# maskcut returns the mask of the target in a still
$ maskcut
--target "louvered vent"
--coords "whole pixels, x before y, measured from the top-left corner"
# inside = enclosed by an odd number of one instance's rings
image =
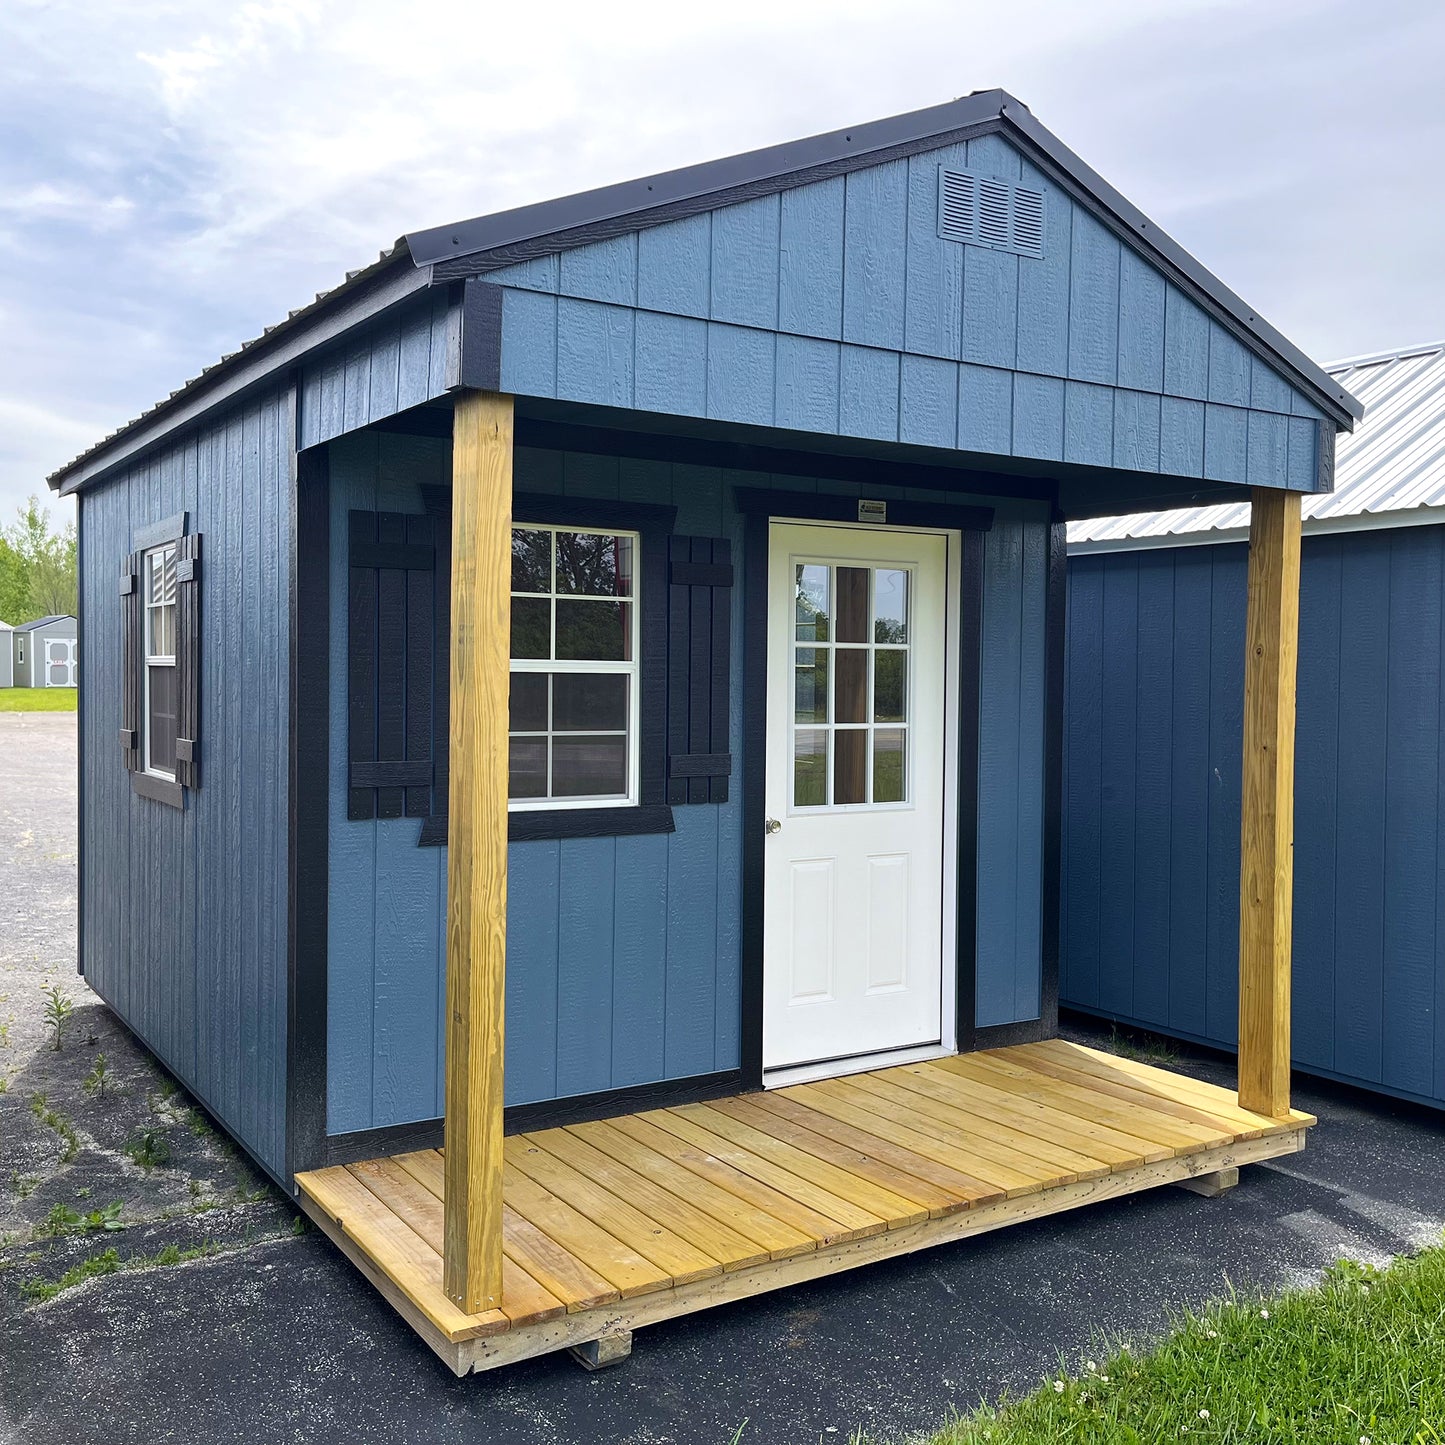
[[[1044,194],[1035,188],[962,170],[941,167],[939,174],[939,209],[938,230],[940,238],[1035,257],[1042,256],[1044,224]]]

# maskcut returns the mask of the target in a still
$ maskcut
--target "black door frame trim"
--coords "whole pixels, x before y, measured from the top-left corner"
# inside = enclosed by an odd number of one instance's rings
[[[734,488],[735,506],[744,516],[743,580],[744,690],[750,701],[744,721],[742,885],[741,1065],[748,1087],[763,1086],[764,919],[769,524],[772,518],[846,523],[863,530],[880,524],[857,521],[857,497]],[[880,531],[921,527],[958,530],[962,540],[960,564],[959,709],[957,781],[959,879],[957,889],[956,977],[959,1050],[975,1047],[974,1009],[976,903],[977,809],[978,733],[983,575],[983,534],[993,526],[993,509],[966,504],[890,502],[888,522]]]

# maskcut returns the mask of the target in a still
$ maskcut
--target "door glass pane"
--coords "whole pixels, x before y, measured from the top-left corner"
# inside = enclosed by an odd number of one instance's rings
[[[828,732],[816,729],[797,729],[795,735],[794,787],[794,807],[824,806],[827,802],[827,778]]]
[[[628,678],[621,674],[579,674],[557,673],[553,675],[553,730],[559,732],[600,731],[623,731],[627,728]]]
[[[795,595],[796,639],[800,642],[822,642],[829,640],[829,576],[831,569],[823,565],[798,563],[795,567]]]
[[[879,569],[875,574],[875,605],[874,638],[875,642],[900,644],[908,641],[907,630],[908,575],[905,570]]]
[[[531,598],[513,597],[511,603],[511,631],[510,656],[514,659],[545,659],[551,656],[551,602],[545,598]]]
[[[868,672],[868,649],[847,649],[835,648],[835,704],[834,721],[841,723],[867,722]]]
[[[556,590],[561,593],[614,597],[630,597],[632,581],[632,544],[629,538],[610,535],[559,531],[556,535]]]
[[[546,674],[512,673],[510,680],[509,728],[514,732],[545,732],[548,727],[548,678]]]
[[[512,532],[512,592],[545,593],[551,591],[551,532],[547,530],[513,527]]]
[[[834,805],[867,803],[867,771],[866,767],[868,736],[867,730],[862,728],[835,731]]]
[[[868,641],[869,599],[870,572],[868,568],[840,567],[836,568],[835,583],[837,592],[836,613],[836,640],[840,642],[864,643]]]
[[[826,723],[828,719],[828,667],[829,653],[827,649],[797,648],[795,658],[795,720],[799,722],[813,722]]]
[[[874,703],[873,720],[879,722],[906,722],[906,685],[907,651],[886,649],[874,652]]]
[[[878,803],[893,803],[906,801],[906,730],[896,728],[877,728],[873,734],[873,802]]]
[[[153,656],[174,657],[176,642],[176,606],[172,604],[155,606],[148,609],[150,630],[149,643],[149,654]]]
[[[572,600],[559,597],[556,602],[556,655],[557,659],[607,661],[622,661],[630,658],[630,604],[585,600]]]
[[[554,797],[607,796],[626,793],[626,738],[619,736],[589,736],[570,735],[553,737],[552,778]]]
[[[509,746],[509,798],[539,798],[547,796],[547,742],[545,738],[534,739],[512,737]]]

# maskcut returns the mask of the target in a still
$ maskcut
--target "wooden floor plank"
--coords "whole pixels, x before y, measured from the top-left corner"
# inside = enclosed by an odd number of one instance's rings
[[[517,1136],[531,1146],[543,1150],[632,1206],[652,1221],[667,1228],[728,1270],[766,1261],[769,1251],[644,1175],[592,1145],[576,1131],[559,1128]]]
[[[754,1096],[755,1102],[839,1143],[874,1156],[920,1178],[929,1180],[948,1191],[966,1207],[1006,1197],[1006,1191],[996,1185],[908,1149],[885,1134],[886,1126],[880,1122],[874,1131],[857,1128],[811,1106],[802,1085]]]
[[[443,1202],[393,1159],[382,1158],[348,1165],[346,1169],[421,1237],[441,1258],[444,1247]],[[504,1250],[502,1295],[498,1306],[515,1327],[566,1314],[566,1305]]]
[[[827,1132],[813,1129],[805,1107],[774,1095],[759,1094],[748,1098],[714,1101],[713,1106],[739,1119],[914,1203],[936,1219],[968,1207],[973,1193],[961,1194],[883,1158],[883,1141],[878,1140],[879,1148],[864,1148],[840,1141]],[[826,1117],[813,1114],[812,1119],[826,1126]]]
[[[866,1237],[887,1228],[885,1220],[763,1156],[738,1145],[726,1135],[713,1132],[680,1110],[656,1110],[644,1113],[641,1118],[705,1151],[719,1160],[838,1222],[841,1241]]]
[[[504,1143],[506,1163],[591,1219],[596,1225],[663,1269],[674,1283],[683,1283],[723,1272],[721,1262],[672,1230],[646,1216],[627,1201],[520,1136],[510,1136]]]
[[[644,1145],[606,1120],[569,1126],[569,1130],[603,1153],[684,1200],[763,1249],[769,1258],[784,1258],[813,1249],[816,1239],[678,1164],[667,1155]]]
[[[727,1108],[709,1104],[684,1105],[674,1111],[803,1177],[882,1218],[890,1229],[927,1219],[928,1211],[907,1198],[778,1137],[784,1130],[767,1131],[765,1120],[762,1126],[747,1116],[738,1118],[733,1110],[740,1100],[716,1101]]]
[[[1293,1109],[1289,1121],[1280,1121],[1242,1109],[1233,1090],[1169,1070],[1060,1039],[1055,1039],[1028,1046],[1031,1051],[1042,1052],[1075,1068],[1113,1078],[1120,1076],[1138,1078],[1146,1089],[1157,1090],[1173,1097],[1190,1100],[1227,1121],[1233,1119],[1249,1129],[1258,1129],[1262,1136],[1316,1123],[1315,1116]]]
[[[1227,1130],[1192,1125],[1140,1105],[1120,1103],[1097,1091],[1054,1080],[1004,1056],[1001,1051],[994,1055],[984,1052],[949,1061],[978,1076],[990,1077],[1005,1090],[1052,1104],[1079,1117],[1096,1119],[1117,1127],[1126,1127],[1152,1140],[1168,1145],[1177,1153],[1218,1146],[1231,1138]]]
[[[453,1342],[509,1329],[511,1323],[500,1309],[469,1316],[455,1307],[442,1290],[441,1256],[341,1166],[298,1174],[297,1183],[307,1196],[364,1251],[381,1272],[416,1305],[429,1322]]]
[[[505,1203],[503,1213],[504,1235],[504,1258],[513,1260],[539,1283],[562,1301],[568,1313],[595,1308],[620,1300],[621,1292],[600,1275]]]
[[[625,1116],[608,1121],[611,1127],[669,1159],[695,1177],[709,1182],[737,1198],[745,1206],[754,1208],[812,1238],[815,1246],[858,1237],[842,1224],[681,1137],[659,1127],[649,1119],[639,1116]]]
[[[1207,1109],[1175,1093],[1163,1093],[1146,1079],[1118,1071],[1084,1069],[1074,1062],[1059,1059],[1028,1047],[1019,1050],[1017,1057],[1033,1070],[1075,1085],[1107,1094],[1126,1103],[1142,1102],[1155,1111],[1202,1126],[1213,1131],[1224,1130],[1237,1139],[1263,1137],[1264,1130],[1238,1110],[1229,1118],[1221,1111]]]
[[[970,1119],[990,1118],[1033,1137],[1080,1150],[1115,1167],[1133,1167],[1138,1161],[1157,1162],[1173,1156],[1172,1149],[1094,1120],[1082,1120],[1078,1116],[998,1088],[986,1078],[961,1074],[952,1068],[953,1057],[930,1061],[930,1068],[956,1077],[965,1090],[959,1097],[968,1101],[960,1106]]]

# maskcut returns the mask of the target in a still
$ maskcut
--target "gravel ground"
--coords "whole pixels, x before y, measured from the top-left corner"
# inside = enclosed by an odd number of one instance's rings
[[[316,1232],[293,1234],[290,1208],[264,1187],[74,975],[74,717],[0,715],[0,876],[17,879],[18,927],[0,930],[0,1015],[9,1031],[0,1053],[0,1231],[0,1439],[35,1445],[117,1445],[121,1442],[475,1442],[479,1445],[733,1445],[818,1445],[864,1429],[871,1443],[913,1440],[979,1399],[1031,1388],[1059,1360],[1086,1356],[1102,1331],[1141,1345],[1167,1327],[1171,1311],[1235,1288],[1272,1289],[1309,1280],[1341,1254],[1377,1261],[1438,1238],[1445,1219],[1445,1116],[1334,1088],[1299,1087],[1296,1102],[1321,1116],[1306,1153],[1245,1170],[1240,1187],[1217,1201],[1162,1188],[640,1331],[627,1364],[590,1376],[559,1355],[458,1382],[363,1280]],[[56,1205],[82,1213],[120,1201],[123,1232],[46,1231]],[[123,1268],[41,1301],[42,1285],[113,1247]],[[59,1053],[48,1048],[41,989],[57,983],[77,1002]],[[88,1095],[81,1083],[102,1051],[125,1091]],[[36,1092],[76,1133],[72,1159],[63,1133],[31,1111]],[[1229,1083],[1227,1065],[1184,1055],[1173,1066]],[[171,1154],[148,1169],[132,1157],[148,1130]]]

